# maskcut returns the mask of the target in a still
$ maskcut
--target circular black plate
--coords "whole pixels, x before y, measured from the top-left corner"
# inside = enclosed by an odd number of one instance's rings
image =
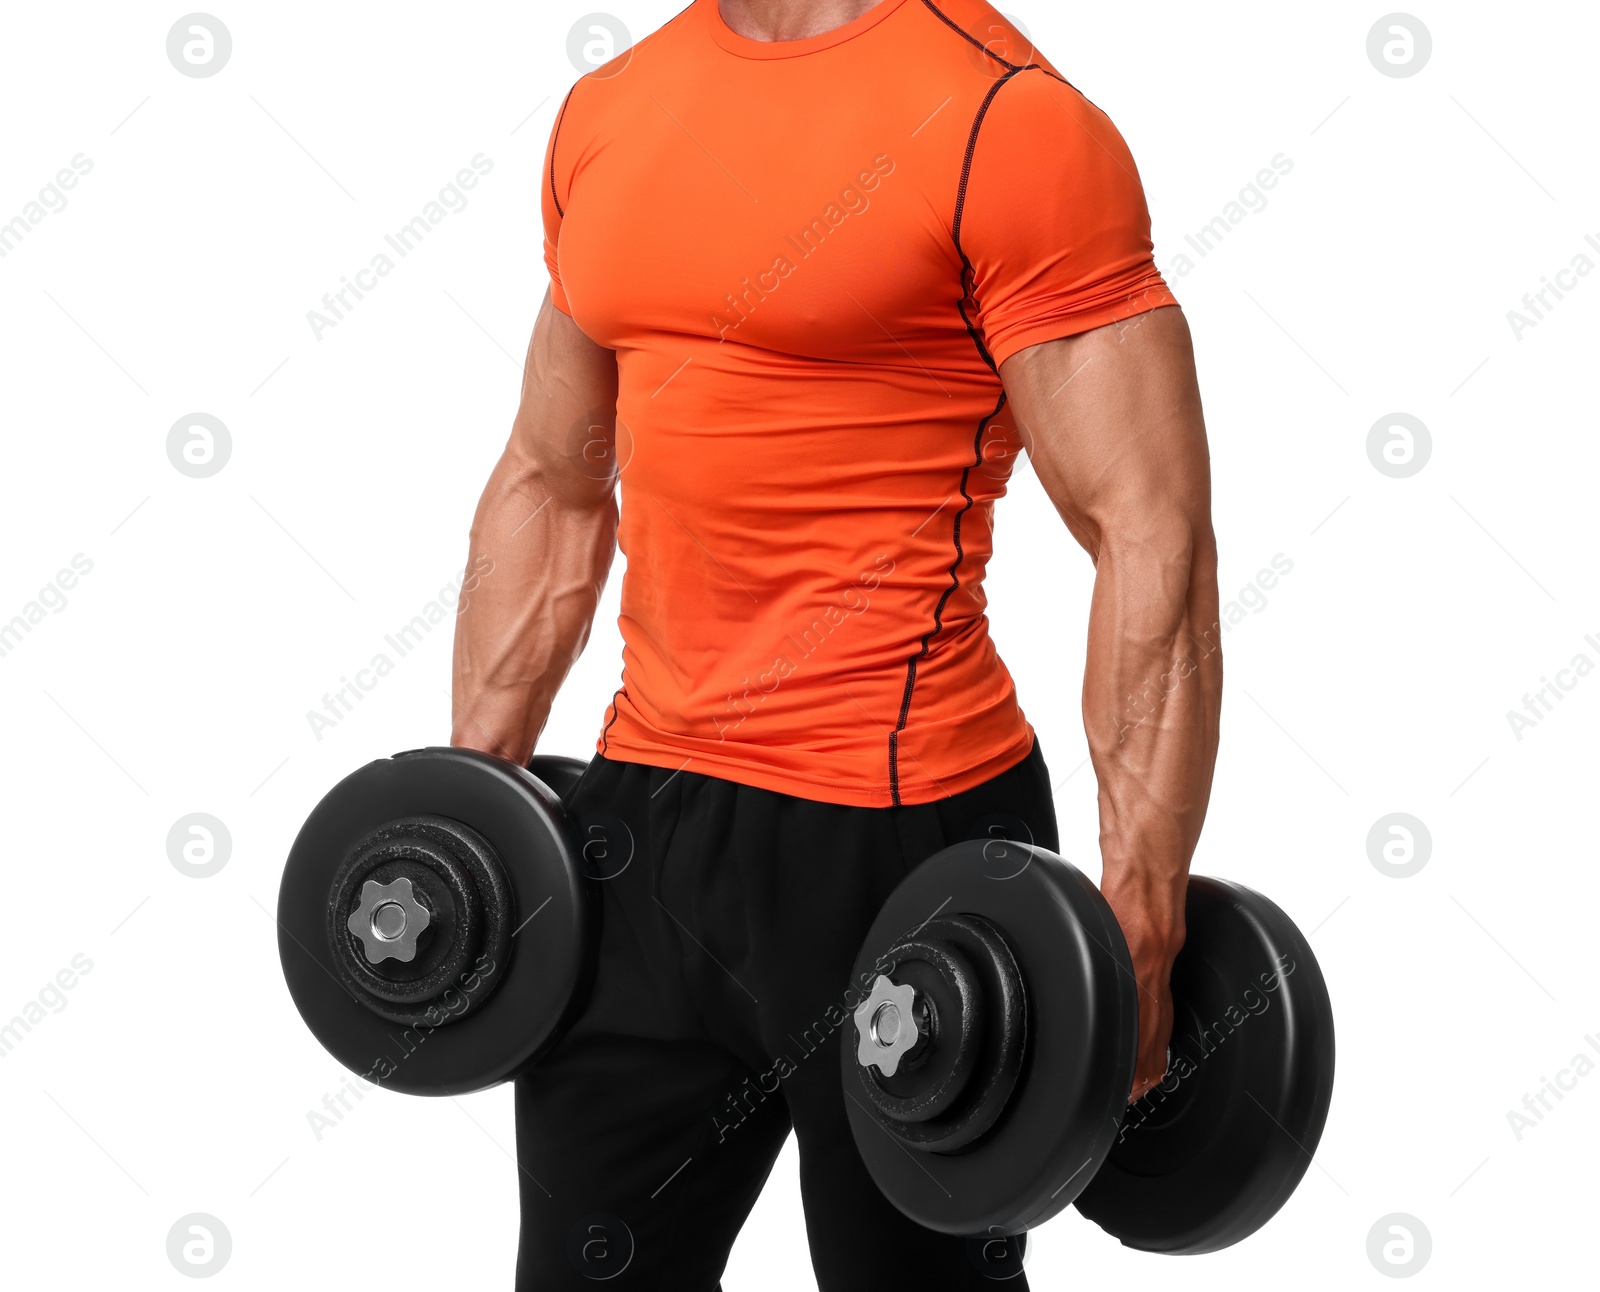
[[[1189,880],[1186,910],[1187,939],[1172,972],[1176,1016],[1167,1081],[1128,1110],[1117,1142],[1090,1186],[1076,1200],[1079,1210],[1129,1247],[1168,1254],[1200,1254],[1232,1245],[1257,1230],[1277,1212],[1303,1177],[1319,1142],[1331,1099],[1334,1069],[1334,1024],[1327,987],[1308,942],[1280,908],[1250,888],[1198,875]]]
[[[528,770],[554,792],[559,799],[565,800],[587,769],[589,764],[581,760],[562,755],[535,755],[529,759]]]
[[[996,1125],[972,1147],[954,1154],[919,1151],[901,1144],[859,1101],[854,1025],[840,1028],[846,1109],[858,1149],[876,1184],[899,1210],[926,1228],[950,1234],[1008,1236],[1034,1227],[1067,1206],[1096,1171],[1112,1141],[1131,1082],[1137,1037],[1137,1018],[1128,951],[1112,912],[1094,885],[1076,868],[1042,848],[1019,860],[1020,844],[1006,843],[1008,865],[996,866],[988,853],[993,841],[973,840],[940,851],[908,875],[880,910],[857,959],[853,982],[872,970],[880,955],[937,915],[979,915],[1000,932],[1018,962],[1028,1006],[1028,1047],[1018,1082]]]
[[[441,1095],[486,1088],[512,1078],[547,1047],[579,1007],[592,970],[593,912],[557,798],[539,779],[507,761],[470,750],[428,747],[370,763],[341,782],[313,810],[295,840],[281,882],[278,909],[280,959],[294,1004],[317,1039],[348,1069],[387,1088],[407,1093]],[[326,925],[330,878],[353,845],[387,820],[415,816],[445,816],[470,827],[486,840],[502,861],[511,885],[514,935],[497,983],[481,1006],[438,1027],[395,1024],[375,1015],[344,987],[334,969]]]

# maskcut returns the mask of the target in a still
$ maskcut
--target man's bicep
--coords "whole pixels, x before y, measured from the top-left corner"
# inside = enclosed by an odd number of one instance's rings
[[[1095,556],[1105,541],[1143,541],[1165,531],[1209,532],[1209,461],[1190,335],[1181,309],[1166,306],[1087,332],[1038,344],[1015,354],[1002,365],[1001,374],[1018,428],[1043,487],[1079,541]]]
[[[547,291],[535,324],[526,357],[520,404],[507,450],[538,464],[548,474],[584,488],[588,482],[607,492],[615,478],[617,464],[615,423],[617,388],[616,353],[593,342],[568,314],[556,307]]]

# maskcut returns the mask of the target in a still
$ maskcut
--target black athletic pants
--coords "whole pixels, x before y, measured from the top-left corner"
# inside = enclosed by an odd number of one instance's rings
[[[852,1025],[844,999],[855,956],[880,905],[908,871],[946,845],[982,833],[984,818],[999,813],[1020,819],[1043,848],[1058,848],[1050,781],[1038,743],[1025,760],[985,784],[930,805],[864,808],[819,803],[710,777],[596,758],[567,800],[575,817],[606,812],[626,824],[633,850],[625,870],[600,884],[603,922],[597,978],[586,1010],[556,1048],[516,1085],[516,1111],[522,1222],[517,1289],[592,1288],[598,1276],[610,1287],[714,1292],[735,1239],[792,1127],[798,1136],[802,1193],[812,1261],[821,1292],[995,1288],[968,1260],[966,1240],[932,1233],[902,1216],[876,1189],[860,1160],[846,1119],[838,1046]],[[1025,1292],[1025,1276],[1004,1285]]]

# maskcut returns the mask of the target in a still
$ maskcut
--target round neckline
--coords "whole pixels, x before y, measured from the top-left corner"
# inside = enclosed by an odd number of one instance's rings
[[[776,41],[757,40],[739,34],[729,27],[721,14],[718,0],[699,0],[706,13],[707,26],[715,42],[727,52],[750,59],[783,59],[807,55],[837,46],[855,38],[877,25],[901,7],[905,0],[882,0],[874,7],[846,24],[814,36],[794,40]]]

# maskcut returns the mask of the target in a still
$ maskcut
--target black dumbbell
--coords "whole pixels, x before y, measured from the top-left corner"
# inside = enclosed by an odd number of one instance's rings
[[[548,1049],[582,1003],[593,968],[595,910],[579,844],[559,802],[586,766],[570,758],[536,757],[525,770],[506,760],[464,749],[429,747],[373,762],[344,779],[318,803],[296,838],[281,882],[278,907],[280,960],[294,1003],[318,1041],[350,1070],[395,1091],[432,1095],[480,1090],[515,1077]]]
[[[1084,874],[1046,850],[1003,840],[975,840],[949,847],[914,870],[888,899],[862,946],[852,981],[871,985],[843,1033],[842,1074],[853,1136],[873,1180],[902,1212],[925,1227],[954,1234],[1008,1237],[1036,1227],[1072,1203],[1127,1246],[1167,1253],[1201,1253],[1236,1243],[1266,1223],[1297,1187],[1317,1146],[1331,1099],[1335,1042],[1331,1006],[1322,974],[1305,938],[1277,906],[1248,888],[1207,877],[1191,877],[1186,907],[1187,940],[1172,972],[1176,1017],[1165,1081],[1129,1107],[1140,1000],[1125,939],[1108,904]]]

